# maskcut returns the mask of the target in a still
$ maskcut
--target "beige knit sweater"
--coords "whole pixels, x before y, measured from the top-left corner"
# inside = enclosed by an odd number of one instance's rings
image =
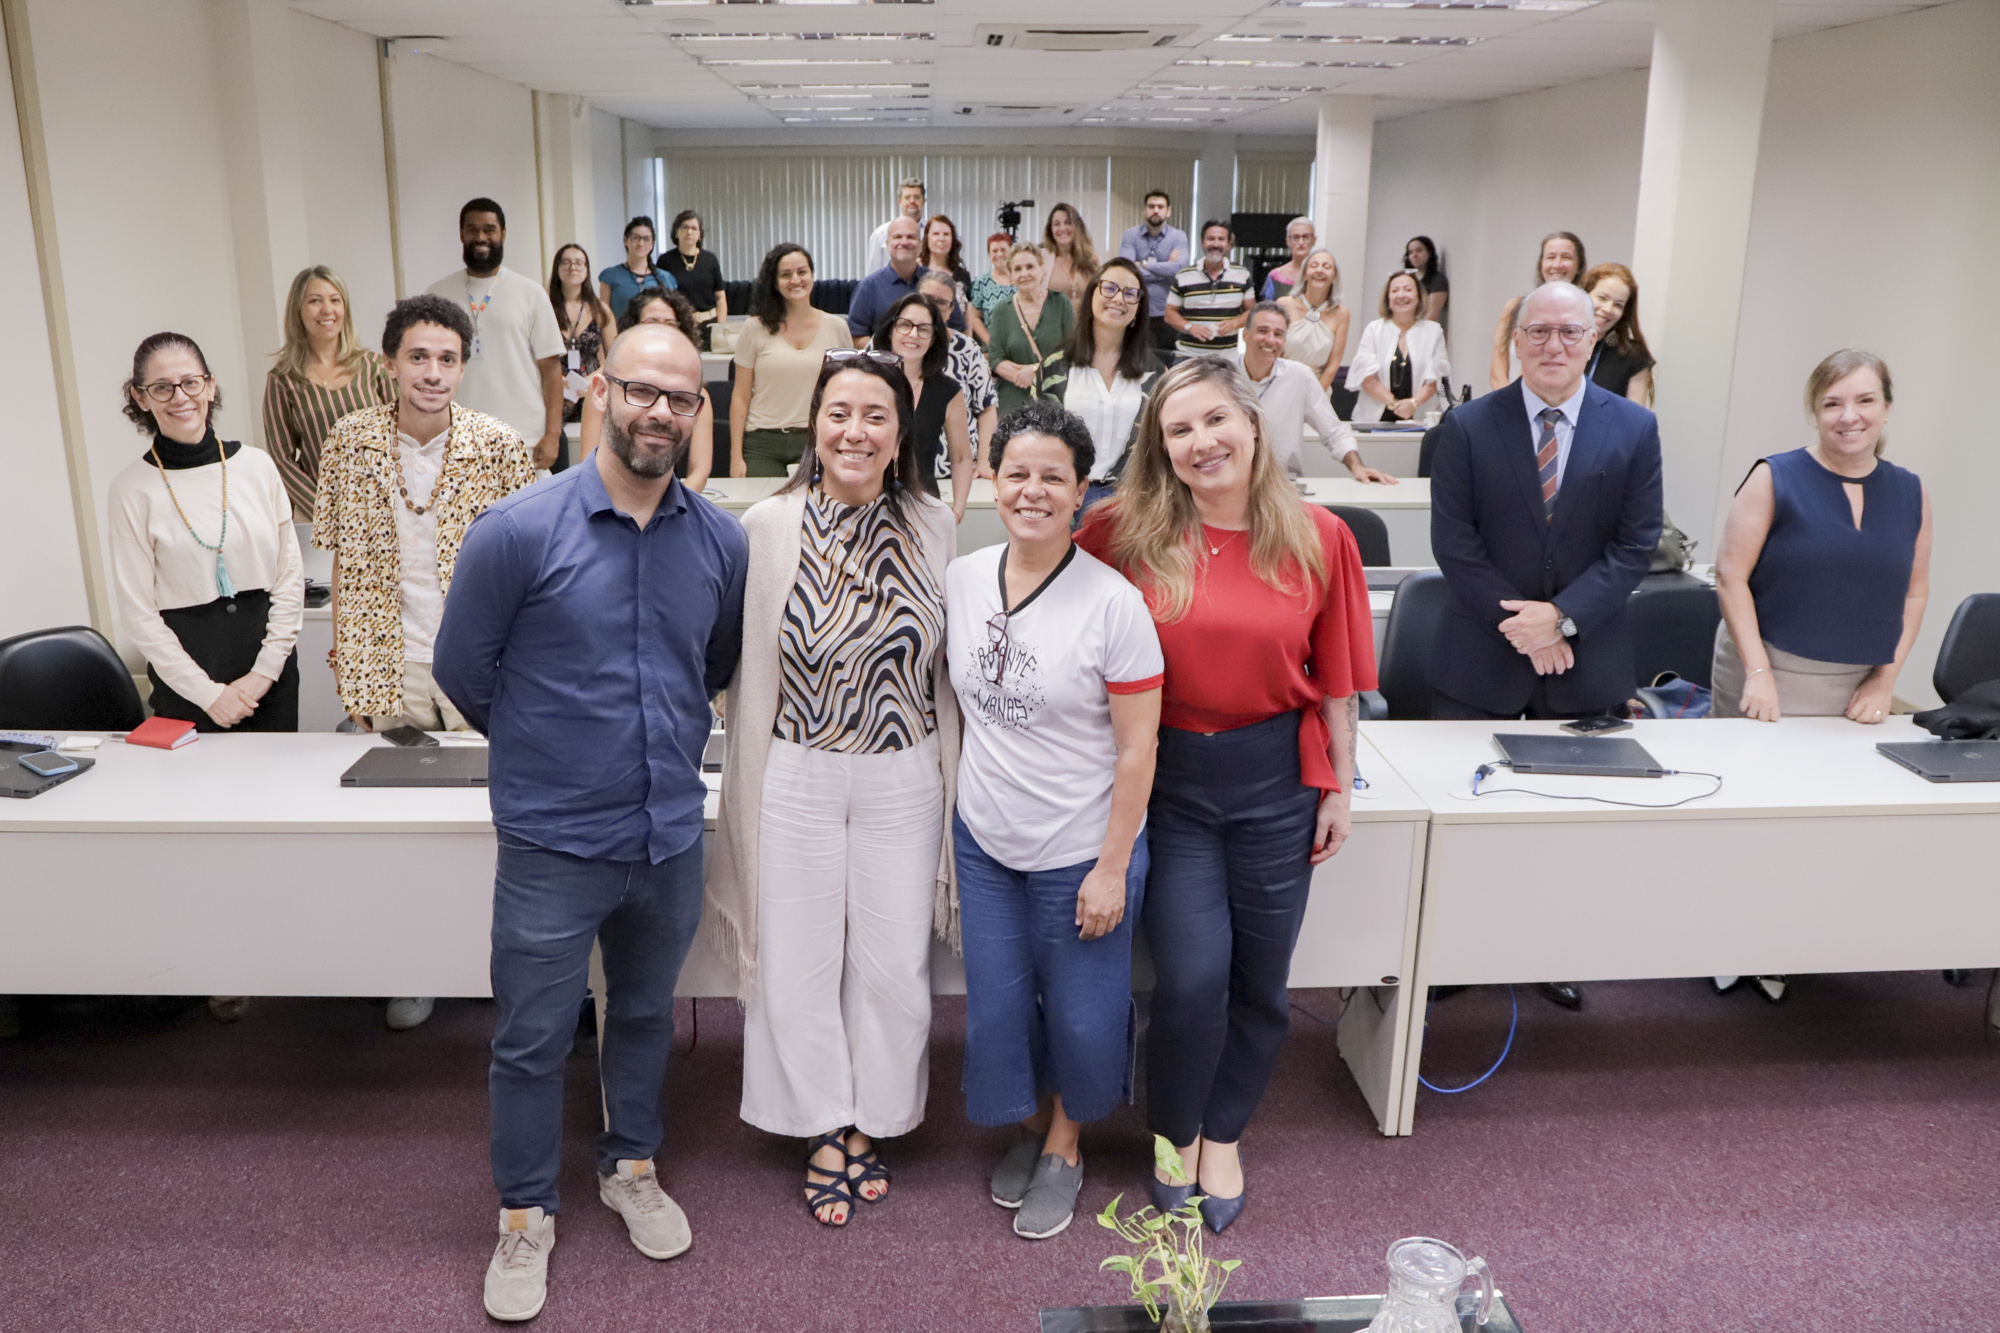
[[[742,520],[749,538],[742,656],[727,691],[725,758],[717,828],[706,870],[704,932],[738,963],[738,998],[747,1003],[755,988],[761,800],[780,687],[778,645],[784,609],[797,576],[806,493],[803,489],[770,497],[749,509]],[[960,746],[960,718],[942,643],[934,661],[933,675],[946,833],[941,842],[934,905],[934,925],[938,936],[960,951],[959,913],[950,830]],[[956,530],[950,507],[922,493],[913,496],[912,513],[922,550],[941,590],[947,565],[956,553]]]

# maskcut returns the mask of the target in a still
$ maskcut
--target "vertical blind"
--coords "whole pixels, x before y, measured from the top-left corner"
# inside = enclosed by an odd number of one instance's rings
[[[1306,156],[1274,156],[1243,154],[1238,156],[1234,208],[1239,213],[1283,213],[1293,216],[1303,216],[1311,213],[1310,191],[1313,160]]]
[[[1058,201],[1072,204],[1082,218],[1101,259],[1115,255],[1122,230],[1143,220],[1143,195],[1150,189],[1167,189],[1174,203],[1176,223],[1185,226],[1193,195],[1193,160],[1185,157],[1084,154],[821,155],[697,152],[657,159],[660,225],[684,208],[693,208],[705,218],[707,247],[715,252],[726,279],[752,279],[767,249],[782,241],[797,241],[813,255],[819,277],[859,278],[869,234],[893,213],[898,181],[911,175],[925,180],[930,211],[947,215],[959,231],[966,265],[975,275],[985,270],[984,239],[997,229],[996,210],[1001,202],[1034,199],[1036,208],[1024,211],[1020,239],[1039,238],[1048,213]]]

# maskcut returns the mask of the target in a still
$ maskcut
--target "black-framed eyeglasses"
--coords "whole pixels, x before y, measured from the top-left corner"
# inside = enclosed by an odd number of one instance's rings
[[[935,330],[930,322],[919,322],[906,319],[899,319],[891,326],[894,333],[927,340],[934,336]]]
[[[1576,324],[1566,324],[1558,326],[1538,324],[1522,326],[1521,331],[1532,346],[1546,346],[1551,336],[1557,336],[1564,347],[1573,349],[1580,344],[1591,328]]]
[[[902,359],[893,353],[872,348],[835,348],[826,352],[823,358],[823,365],[837,365],[859,360],[866,360],[885,367],[902,367]]]
[[[175,381],[160,381],[143,385],[143,393],[154,402],[165,403],[172,401],[177,392],[183,393],[190,399],[195,398],[210,382],[210,377],[205,375],[190,375]]]
[[[672,414],[687,417],[698,416],[702,403],[702,395],[696,392],[681,390],[667,390],[645,382],[624,380],[605,374],[608,383],[618,386],[627,404],[643,409],[650,409],[664,397]]]
[[[1136,303],[1142,294],[1142,288],[1123,286],[1109,280],[1099,283],[1098,291],[1106,302],[1120,302],[1128,304]]]
[[[1004,677],[1010,646],[1010,614],[1003,611],[992,616],[987,623],[989,646],[989,666],[981,673],[990,684],[1000,685]]]

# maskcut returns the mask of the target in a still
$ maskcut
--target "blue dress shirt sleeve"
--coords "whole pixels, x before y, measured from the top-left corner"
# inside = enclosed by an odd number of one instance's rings
[[[508,514],[487,512],[474,519],[463,539],[434,647],[433,676],[441,691],[477,730],[487,734],[499,675],[499,660],[527,591],[530,577],[522,556],[518,534]]]

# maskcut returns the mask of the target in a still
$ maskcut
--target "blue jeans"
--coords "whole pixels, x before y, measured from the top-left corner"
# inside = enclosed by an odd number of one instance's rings
[[[1153,1130],[1183,1148],[1200,1135],[1221,1143],[1237,1142],[1264,1092],[1289,1029],[1288,969],[1311,885],[1310,855],[1320,792],[1300,783],[1297,713],[1288,713],[1242,728],[1210,735],[1163,727],[1147,824],[1153,857],[1143,916],[1157,973],[1146,1045],[1148,1118]]]
[[[1096,859],[1057,869],[1027,872],[1010,869],[987,854],[955,813],[953,823],[967,987],[967,1033],[963,1082],[969,1119],[991,1127],[1026,1119],[1036,1112],[1042,1091],[1059,1093],[1067,1116],[1080,1123],[1102,1118],[1130,1096],[1133,1017],[1130,958],[1134,922],[1143,902],[1148,862],[1147,834],[1138,835],[1126,879],[1126,911],[1116,928],[1093,941],[1080,940],[1075,919],[1077,892]]]
[[[492,930],[491,982],[499,1008],[489,1070],[492,1173],[504,1207],[557,1209],[566,1063],[586,989],[592,940],[601,941],[606,985],[606,1012],[598,1065],[609,1127],[596,1141],[598,1174],[612,1174],[619,1159],[651,1159],[662,1141],[661,1094],[672,1042],[674,987],[702,916],[703,858],[700,841],[661,863],[593,860],[543,848],[503,832],[499,834]]]

